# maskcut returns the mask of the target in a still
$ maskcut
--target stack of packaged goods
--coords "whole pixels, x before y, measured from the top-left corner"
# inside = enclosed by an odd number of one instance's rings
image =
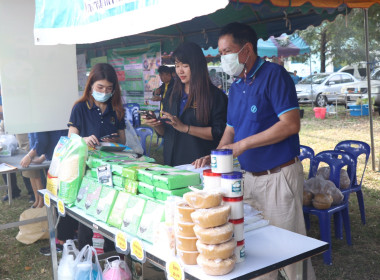
[[[169,166],[165,166],[153,163],[147,158],[149,162],[135,160],[127,155],[117,155],[100,151],[88,157],[87,163],[88,169],[84,177],[75,202],[77,207],[82,209],[88,214],[131,235],[136,236],[153,244],[164,224],[164,231],[170,233],[174,226],[171,222],[165,223],[165,201],[172,196],[182,197],[183,193],[190,192],[189,185],[200,185],[200,175],[195,172],[180,170]],[[174,243],[174,232],[168,240],[169,243]],[[173,244],[167,247],[175,249]]]
[[[175,222],[175,226],[176,248],[177,254],[183,262],[184,264],[191,265],[196,265],[197,261],[196,260],[199,254],[199,253],[196,247],[197,238],[193,229],[194,225],[191,215],[195,210],[195,209],[185,202],[181,202],[176,204]]]
[[[228,222],[231,211],[231,205],[221,205],[223,195],[219,192],[199,191],[185,193],[183,197],[190,206],[196,210],[191,213],[192,220],[195,224],[193,228],[195,234],[198,239],[195,244],[199,254],[197,258],[197,263],[207,275],[224,275],[233,270],[236,262],[236,258],[234,254],[236,246],[236,242],[232,237],[234,228],[232,224]]]
[[[233,171],[233,155],[232,150],[226,149],[224,150],[213,150],[211,153],[211,174],[220,174],[220,180],[218,182],[214,179],[212,188],[210,185],[209,188],[219,189],[223,194],[223,205],[229,205],[231,208],[231,213],[229,222],[233,224],[234,230],[233,236],[237,243],[235,252],[236,262],[240,262],[244,261],[245,257],[244,225],[244,212],[242,174],[241,172]],[[206,176],[206,184],[210,180]]]

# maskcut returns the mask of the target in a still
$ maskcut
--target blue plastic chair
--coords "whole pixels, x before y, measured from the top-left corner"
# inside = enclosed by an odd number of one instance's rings
[[[140,109],[140,105],[137,103],[128,103],[123,105],[126,111],[125,117],[125,121],[129,121],[134,128],[139,127],[141,124],[140,116],[138,112]]]
[[[153,134],[153,129],[149,127],[139,127],[135,129],[137,135],[140,139],[140,142],[144,151],[144,155],[149,156],[150,152]],[[147,142],[147,138],[149,139],[150,136],[150,139],[148,143]]]
[[[300,145],[300,151],[299,160],[302,161],[307,158],[311,161],[310,162],[308,178],[310,178],[312,174],[311,167],[312,159],[313,159],[315,154],[313,149],[311,147],[303,145]]]
[[[343,202],[341,204],[332,206],[330,208],[323,210],[317,209],[311,206],[303,206],[303,210],[304,214],[306,227],[310,228],[310,223],[309,214],[315,215],[319,218],[319,223],[321,240],[329,243],[329,249],[323,255],[324,263],[330,265],[332,264],[331,249],[331,224],[330,226],[331,217],[334,216],[334,220],[335,234],[336,238],[340,238],[343,236],[342,231],[342,219],[346,235],[346,240],[348,245],[352,245],[351,240],[350,220],[349,219],[348,202],[350,191],[349,189],[344,190],[340,189],[344,196]],[[340,170],[347,165],[347,171],[352,185],[354,175],[355,161],[354,157],[350,154],[342,151],[329,150],[321,152],[313,157],[311,167],[313,177],[317,174],[318,167],[322,161],[330,166],[330,175],[329,179],[339,188],[340,184]]]
[[[370,147],[367,143],[359,141],[353,140],[346,140],[341,142],[340,142],[335,146],[335,150],[339,150],[343,151],[348,152],[354,156],[355,160],[354,178],[354,182],[350,190],[352,193],[355,192],[357,197],[360,212],[361,216],[362,224],[366,223],[365,211],[363,195],[362,190],[362,184],[364,175],[369,158],[370,153],[371,151]],[[360,181],[358,184],[357,176],[357,172],[358,160],[359,156],[365,154],[365,162],[363,172],[360,179]]]

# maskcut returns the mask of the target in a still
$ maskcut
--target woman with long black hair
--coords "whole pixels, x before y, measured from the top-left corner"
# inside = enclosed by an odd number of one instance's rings
[[[227,102],[227,96],[219,89],[212,84],[208,72],[206,59],[200,47],[196,43],[188,42],[179,46],[174,52],[172,56],[175,64],[176,73],[178,77],[175,81],[170,97],[165,99],[160,119],[144,117],[147,125],[154,127],[157,133],[164,137],[164,163],[168,165],[174,166],[191,163],[198,158],[210,154],[211,150],[216,148],[223,134],[226,124]]]

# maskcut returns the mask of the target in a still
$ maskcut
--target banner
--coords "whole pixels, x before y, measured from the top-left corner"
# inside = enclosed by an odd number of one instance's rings
[[[141,110],[152,110],[159,109],[159,102],[155,102],[151,101],[152,93],[160,84],[160,79],[158,73],[158,68],[161,64],[161,48],[160,43],[153,43],[149,44],[127,47],[108,50],[107,56],[108,62],[115,68],[122,91],[123,98],[125,103],[139,103]]]
[[[36,45],[75,44],[79,44],[92,43],[142,33],[171,25],[180,22],[186,21],[198,16],[209,14],[219,9],[223,8],[228,4],[228,0],[174,0],[72,0],[35,0],[35,8],[34,39]]]

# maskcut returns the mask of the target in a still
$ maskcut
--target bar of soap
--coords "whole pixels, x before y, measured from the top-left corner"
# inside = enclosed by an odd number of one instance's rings
[[[229,205],[223,205],[219,206],[207,209],[198,209],[192,213],[191,214],[191,215],[193,222],[203,228],[208,228],[215,227],[223,225],[228,222],[231,210],[231,206]]]
[[[231,258],[223,259],[219,259],[213,260],[205,258],[201,253],[197,258],[197,262],[204,272],[204,273],[208,275],[219,276],[227,274],[232,271],[235,266],[236,260],[236,258],[234,254]]]
[[[196,224],[193,228],[196,236],[202,243],[211,245],[223,243],[231,239],[233,235],[234,227],[232,223],[227,223],[223,225],[218,227],[208,228],[203,228]]]
[[[205,258],[210,259],[226,259],[232,256],[236,247],[237,243],[235,239],[232,239],[228,241],[220,244],[211,245],[202,243],[199,239],[196,243],[196,245],[198,250]]]
[[[194,191],[193,192],[189,192],[184,194],[183,197],[190,206],[197,209],[204,208],[210,208],[215,207],[220,205],[222,200],[222,194],[218,192],[195,191]]]

